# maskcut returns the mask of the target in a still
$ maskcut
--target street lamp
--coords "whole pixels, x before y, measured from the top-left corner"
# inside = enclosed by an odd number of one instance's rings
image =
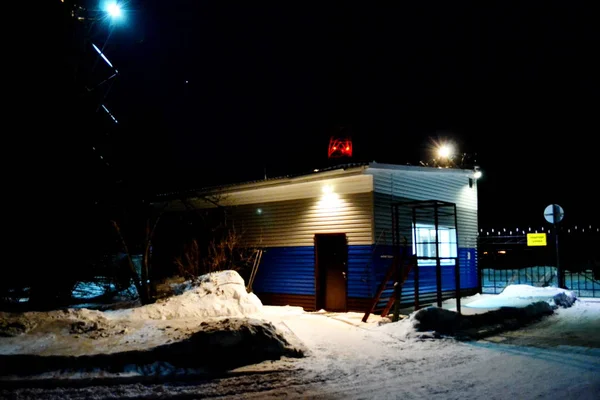
[[[102,109],[115,125],[119,122],[105,102],[115,80],[120,73],[108,56],[105,50],[110,37],[115,29],[126,21],[127,15],[127,0],[73,0],[65,2],[65,14],[77,21],[73,26],[76,30],[77,36],[81,39],[78,43],[81,57],[73,58],[78,60],[74,70],[77,83],[75,87],[77,93],[82,89],[86,90],[79,95],[82,101],[80,112],[85,115],[84,121],[89,121],[92,125],[105,126],[99,124],[91,113],[94,108],[96,114]],[[106,166],[111,166],[106,157],[98,152],[98,147],[94,144],[94,150]]]
[[[477,153],[473,153],[459,152],[457,143],[451,140],[441,140],[437,141],[430,138],[431,143],[427,150],[428,162],[420,161],[420,165],[441,168],[461,168],[461,169],[473,167],[475,166],[476,162]],[[478,175],[473,178],[477,179]]]
[[[72,17],[80,21],[95,21],[110,20],[111,23],[124,17],[123,8],[115,1],[110,1],[97,8],[88,9],[86,7],[75,4],[71,12]]]
[[[453,155],[453,149],[451,145],[447,144],[442,144],[438,149],[438,156],[441,158],[450,159]]]
[[[111,75],[100,82],[91,87],[86,87],[87,91],[90,92],[103,85],[114,78],[118,75],[118,71],[107,57],[104,50],[113,30],[113,23],[123,19],[123,10],[117,0],[102,0],[96,7],[89,9],[79,5],[75,5],[71,13],[72,17],[81,22],[85,29],[84,40],[84,47],[89,43],[92,47],[108,66],[111,70]],[[94,43],[95,39],[92,39],[92,29],[99,21],[101,25],[108,25],[108,31],[107,35],[104,39],[104,45],[98,46]],[[95,71],[96,65],[95,63],[90,72],[90,77]],[[108,95],[106,91],[104,98]],[[101,107],[99,105],[97,110]]]

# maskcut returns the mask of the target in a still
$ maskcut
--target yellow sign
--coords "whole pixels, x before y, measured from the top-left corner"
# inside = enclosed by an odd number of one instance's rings
[[[528,233],[527,236],[527,245],[530,246],[546,246],[547,244],[546,233]]]

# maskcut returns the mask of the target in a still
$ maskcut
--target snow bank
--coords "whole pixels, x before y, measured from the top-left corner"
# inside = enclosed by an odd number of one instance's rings
[[[73,378],[74,374],[85,372],[100,374],[103,370],[114,375],[125,373],[140,376],[157,374],[156,365],[164,367],[160,374],[175,375],[187,369],[193,369],[197,372],[214,372],[223,371],[268,360],[277,360],[283,357],[303,357],[306,349],[289,344],[282,332],[269,322],[246,318],[233,318],[209,322],[202,322],[198,330],[183,340],[141,350],[128,350],[110,353],[86,355],[77,357],[60,355],[41,356],[33,354],[0,354],[0,380],[16,380],[25,378],[38,379],[61,378],[59,377]]]
[[[554,287],[537,287],[521,284],[507,286],[500,294],[479,299],[465,304],[465,307],[472,308],[488,308],[511,307],[522,308],[539,301],[544,301],[554,308],[559,307],[571,307],[577,299],[574,293],[571,291]]]
[[[107,316],[114,318],[157,319],[163,320],[200,317],[229,317],[250,315],[261,311],[262,304],[259,298],[253,293],[247,293],[244,280],[236,271],[228,270],[201,275],[198,286],[189,286],[188,290],[179,295],[173,296],[156,303],[132,309],[111,311],[105,312]]]
[[[68,309],[64,310],[57,310],[46,312],[36,312],[14,313],[0,312],[0,336],[11,337],[28,333],[34,330],[42,330],[51,324],[58,326],[64,326],[70,329],[70,333],[79,333],[81,334],[93,332],[98,335],[106,335],[109,330],[122,330],[122,328],[118,327],[109,321],[101,311],[85,309]]]
[[[411,339],[422,339],[448,337],[448,336],[463,340],[477,339],[506,330],[516,329],[540,318],[553,313],[553,308],[548,302],[538,301],[521,308],[511,307],[505,307],[481,314],[471,315],[463,315],[453,311],[433,306],[421,309],[412,313],[408,317],[398,322],[381,325],[380,328],[389,334],[402,340]]]
[[[553,287],[535,287],[528,285],[509,285],[498,295],[501,297],[515,297],[523,299],[535,300],[539,301],[542,300],[547,301],[551,306],[571,307],[576,300],[575,294],[571,291],[564,289]]]

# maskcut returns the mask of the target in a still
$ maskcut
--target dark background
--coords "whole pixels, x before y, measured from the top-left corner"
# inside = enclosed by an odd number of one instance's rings
[[[543,209],[556,202],[565,209],[565,224],[598,223],[596,140],[599,84],[597,51],[600,37],[596,18],[585,3],[549,2],[450,2],[383,4],[320,2],[257,3],[202,1],[131,1],[124,5],[126,18],[118,22],[78,23],[65,12],[71,5],[57,1],[65,47],[62,92],[69,106],[58,112],[57,126],[72,126],[64,132],[68,156],[78,158],[64,173],[96,202],[111,196],[135,196],[221,183],[260,179],[313,169],[328,165],[327,146],[331,135],[341,133],[353,136],[354,156],[349,162],[372,161],[404,164],[428,160],[433,142],[454,141],[460,151],[474,156],[484,175],[479,183],[481,227],[543,226]],[[89,112],[98,99],[79,92],[81,83],[105,66],[85,41],[97,43],[120,73],[106,93],[107,84],[96,91],[120,123],[114,125],[103,112]]]

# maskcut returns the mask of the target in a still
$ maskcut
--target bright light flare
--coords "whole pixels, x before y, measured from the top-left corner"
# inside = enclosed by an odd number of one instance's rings
[[[482,172],[480,170],[476,170],[474,173],[473,177],[476,179],[478,179],[482,177]]]
[[[330,185],[325,185],[322,189],[322,194],[318,202],[318,209],[324,212],[335,212],[342,206],[342,201],[339,195],[335,193],[334,188]]]
[[[118,18],[122,16],[122,11],[120,7],[117,3],[110,3],[106,5],[106,11],[109,15],[110,17],[114,18]]]
[[[329,195],[334,193],[333,187],[330,185],[326,185],[322,187],[322,191],[324,195]]]
[[[437,151],[440,158],[444,158],[448,159],[452,157],[453,153],[453,147],[447,144],[444,144],[439,147]]]

